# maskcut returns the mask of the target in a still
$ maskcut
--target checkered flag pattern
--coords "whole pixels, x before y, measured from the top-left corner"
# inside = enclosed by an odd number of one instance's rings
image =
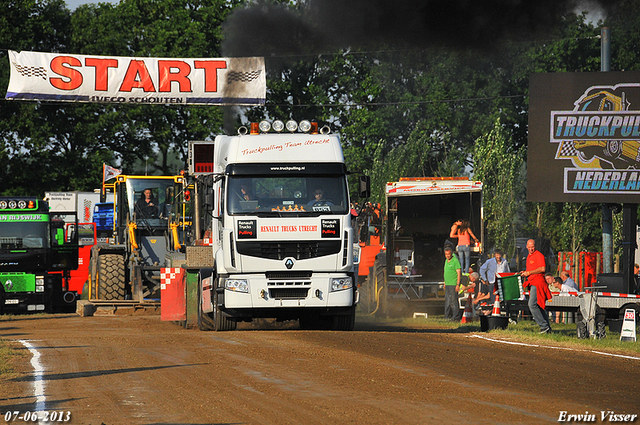
[[[165,289],[167,285],[169,285],[177,281],[182,280],[184,271],[182,268],[161,268],[160,279],[161,289]]]
[[[578,155],[578,151],[575,149],[573,141],[569,141],[565,140],[566,141],[562,141],[562,143],[559,147],[555,158],[559,158],[574,157]]]
[[[47,76],[47,72],[44,67],[28,66],[23,66],[13,61],[13,64],[18,73],[25,77],[34,77],[41,78],[46,80]]]
[[[227,82],[235,82],[237,81],[245,83],[251,82],[259,77],[262,71],[260,70],[256,70],[254,71],[241,72],[235,71],[229,71],[227,74]]]

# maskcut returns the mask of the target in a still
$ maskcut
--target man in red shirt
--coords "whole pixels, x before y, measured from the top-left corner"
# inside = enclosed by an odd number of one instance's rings
[[[546,267],[545,258],[535,247],[535,241],[531,238],[527,243],[526,247],[529,253],[526,263],[526,270],[520,274],[528,278],[523,285],[525,287],[529,286],[530,296],[529,295],[528,305],[535,322],[539,325],[542,333],[552,333],[548,313],[545,308],[547,300],[553,298],[544,277]]]

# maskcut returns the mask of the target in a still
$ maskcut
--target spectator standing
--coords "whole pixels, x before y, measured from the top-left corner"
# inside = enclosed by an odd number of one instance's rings
[[[531,313],[535,321],[540,327],[540,333],[552,333],[548,314],[546,310],[546,301],[552,298],[549,288],[544,277],[546,266],[545,258],[535,247],[535,241],[531,238],[527,243],[526,247],[529,253],[526,263],[526,270],[520,273],[527,278],[522,287],[529,287],[529,296],[528,305]]]
[[[460,263],[450,247],[446,246],[444,249],[445,258],[444,269],[444,281],[445,297],[444,318],[448,320],[458,320],[459,308],[457,299],[457,295],[460,285],[461,274]]]
[[[489,259],[481,266],[480,271],[480,276],[483,281],[490,284],[494,285],[496,280],[496,273],[503,273],[510,272],[510,269],[508,263],[502,256],[502,251],[499,249],[495,249],[493,258]]]
[[[466,274],[470,272],[470,251],[471,239],[473,239],[477,245],[479,241],[471,230],[469,221],[465,219],[462,219],[457,221],[451,226],[450,237],[459,239],[457,249],[460,260],[462,271]]]
[[[572,291],[579,291],[579,289],[577,285],[574,280],[570,277],[568,272],[564,271],[563,270],[560,274],[561,280],[562,278],[563,283],[573,288]]]

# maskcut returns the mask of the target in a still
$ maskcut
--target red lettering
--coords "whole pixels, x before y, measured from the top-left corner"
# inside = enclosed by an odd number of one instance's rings
[[[51,70],[64,78],[50,78],[50,83],[55,87],[61,90],[73,90],[78,88],[83,82],[83,75],[78,71],[64,65],[75,66],[81,66],[81,62],[77,58],[68,56],[56,56],[51,62]],[[68,78],[68,82],[64,80]]]
[[[191,71],[191,67],[183,61],[172,60],[172,61],[158,60],[159,74],[159,92],[171,92],[171,82],[178,82],[180,92],[191,92],[191,82],[188,77]],[[172,72],[173,69],[177,69],[177,72]]]
[[[108,91],[108,68],[118,68],[118,61],[115,59],[87,58],[85,60],[85,65],[89,67],[95,67],[95,91]]]
[[[119,90],[125,92],[131,92],[133,88],[142,88],[146,92],[154,92],[156,91],[144,61],[140,60],[132,60],[129,65],[121,86]]]
[[[210,61],[194,61],[194,67],[197,69],[205,69],[205,92],[217,92],[217,69],[226,69],[226,61],[220,61],[212,60]]]

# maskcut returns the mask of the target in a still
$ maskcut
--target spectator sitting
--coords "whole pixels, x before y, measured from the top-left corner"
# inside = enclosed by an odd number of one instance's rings
[[[495,291],[494,293],[495,283],[488,283],[485,281],[481,281],[479,286],[477,295],[473,301],[479,315],[490,315],[495,301]]]
[[[545,275],[545,279],[546,283],[550,286],[553,286],[554,280],[555,278],[553,274],[548,272]]]
[[[573,291],[579,291],[579,289],[577,285],[574,280],[570,277],[568,272],[564,271],[560,272],[560,276],[564,284],[566,284],[573,288],[572,292]]]
[[[569,292],[576,292],[574,288],[570,285],[568,285],[565,280],[565,282],[562,281],[561,277],[555,277],[553,282],[552,284],[554,288],[558,289],[561,293],[560,295],[568,295]]]

